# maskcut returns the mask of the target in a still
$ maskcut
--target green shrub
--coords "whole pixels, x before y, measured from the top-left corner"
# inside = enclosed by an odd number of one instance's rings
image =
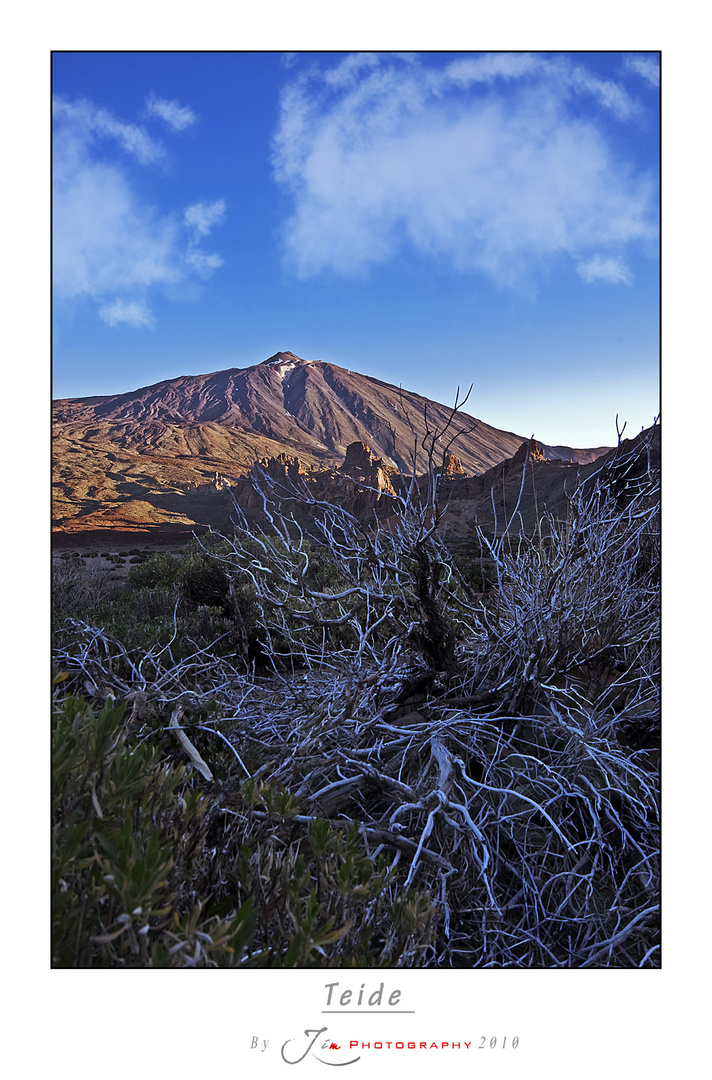
[[[168,553],[156,553],[140,564],[131,566],[126,580],[127,588],[139,590],[146,589],[170,589],[177,586],[181,576],[181,565],[179,559]]]
[[[125,583],[112,581],[109,570],[88,570],[75,559],[70,563],[59,563],[53,570],[53,625],[60,645],[67,641],[65,625],[67,619],[78,619],[101,627],[109,634],[120,639],[129,651],[171,645],[177,660],[213,645],[223,655],[234,653],[244,658],[255,653],[254,641],[257,610],[247,591],[231,585],[219,564],[196,544],[183,549],[176,555],[160,552],[145,560],[138,556],[130,569]]]
[[[196,967],[230,962],[243,952],[249,925],[249,911],[234,911],[225,919],[195,918],[196,904],[185,904],[177,888],[176,868],[183,872],[186,853],[199,847],[207,804],[201,793],[192,790],[184,766],[173,766],[157,749],[145,743],[129,748],[123,727],[125,708],[109,702],[97,714],[80,698],[68,697],[56,704],[53,721],[52,966],[153,966],[155,962],[180,964],[182,958],[173,951],[176,939],[191,941]]]
[[[284,788],[247,781],[238,788],[227,771],[227,783],[213,792],[174,759],[171,750],[140,741],[133,745],[126,735],[125,706],[108,701],[97,713],[81,698],[69,696],[55,701],[52,737],[52,965],[56,967],[179,967],[271,966],[276,967],[392,964],[407,955],[411,964],[420,963],[434,932],[435,910],[426,895],[412,893],[394,902],[390,889],[394,879],[383,858],[375,862],[366,854],[355,826],[344,832],[319,819],[301,819],[296,799]]]

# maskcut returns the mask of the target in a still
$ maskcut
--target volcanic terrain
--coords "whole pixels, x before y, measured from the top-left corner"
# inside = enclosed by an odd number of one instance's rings
[[[224,489],[236,487],[258,461],[298,459],[298,469],[322,476],[320,485],[329,491],[329,476],[342,468],[349,447],[361,443],[390,475],[412,471],[412,453],[417,446],[416,471],[423,471],[427,464],[422,448],[428,433],[445,428],[453,410],[416,394],[326,362],[304,360],[290,352],[280,352],[257,365],[194,376],[183,376],[120,395],[58,400],[53,403],[53,528],[56,545],[77,545],[111,537],[180,538],[205,525],[226,526],[232,505]],[[441,442],[446,443],[457,432],[451,448],[460,461],[451,483],[468,485],[452,495],[470,517],[494,467],[526,452],[524,437],[492,427],[466,413],[458,413]],[[536,445],[537,460],[550,463],[559,478],[563,468],[590,463],[606,452],[606,447],[584,450]]]

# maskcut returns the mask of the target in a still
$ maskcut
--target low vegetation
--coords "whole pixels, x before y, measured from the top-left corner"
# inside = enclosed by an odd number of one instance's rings
[[[338,506],[311,502],[308,491],[260,481],[267,525],[259,530],[238,514],[230,534],[205,537],[177,557],[162,554],[132,567],[120,594],[58,579],[55,589],[54,823],[55,966],[202,966],[653,967],[659,964],[658,763],[659,643],[659,548],[657,479],[649,453],[653,432],[620,449],[617,458],[570,492],[566,521],[543,515],[532,536],[517,528],[517,508],[496,536],[473,528],[472,550],[454,560],[442,535],[434,434],[429,449],[430,477],[393,500],[393,514],[366,527]]]

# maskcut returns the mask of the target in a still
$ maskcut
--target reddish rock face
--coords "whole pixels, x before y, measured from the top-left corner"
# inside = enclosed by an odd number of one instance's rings
[[[345,460],[340,467],[340,471],[347,472],[369,472],[374,462],[374,457],[369,446],[363,442],[359,441],[355,441],[347,447]]]
[[[532,439],[528,442],[522,444],[514,456],[512,457],[511,462],[517,466],[521,466],[526,461],[543,461],[547,460],[547,455],[536,439]]]
[[[392,475],[397,475],[397,469],[385,462],[383,458],[375,458],[369,446],[361,441],[355,441],[347,447],[345,460],[338,470],[357,483],[354,493],[355,501],[353,512],[358,516],[365,515],[369,510],[373,510],[383,494],[394,496],[395,492],[392,482]]]
[[[464,470],[462,466],[461,459],[457,456],[451,453],[446,453],[442,473],[443,476],[447,476],[464,475]]]

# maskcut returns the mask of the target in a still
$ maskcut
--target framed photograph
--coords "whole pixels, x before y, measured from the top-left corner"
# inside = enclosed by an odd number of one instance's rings
[[[243,48],[51,45],[52,485],[51,538],[52,719],[49,985],[72,977],[95,1030],[97,977],[116,1010],[127,977],[141,1011],[157,997],[160,1028],[135,1042],[147,1070],[160,1062],[202,1068],[215,1038],[221,1063],[267,1076],[345,1066],[350,1071],[513,1075],[656,1060],[654,1032],[635,1026],[660,1004],[666,963],[661,923],[661,176],[661,49],[365,48],[285,35],[291,50],[270,48],[260,35]]]

